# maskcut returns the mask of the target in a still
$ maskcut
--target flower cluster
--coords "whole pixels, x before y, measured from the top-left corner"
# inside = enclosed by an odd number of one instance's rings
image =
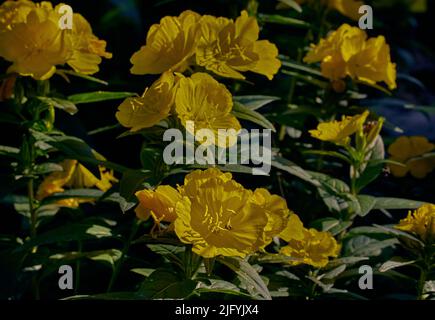
[[[273,237],[281,233],[287,225],[290,211],[287,207],[285,200],[278,196],[270,194],[266,189],[247,190],[240,184],[233,180],[231,173],[224,173],[217,169],[211,168],[204,171],[198,170],[189,173],[185,178],[184,185],[178,187],[178,191],[169,186],[160,186],[155,191],[145,190],[136,193],[140,203],[136,210],[137,216],[141,219],[148,219],[151,215],[156,222],[165,221],[173,223],[177,235],[183,243],[192,244],[194,252],[203,257],[210,258],[220,255],[227,256],[238,256],[243,257],[262,249],[270,243]]]
[[[77,13],[73,13],[72,30],[63,29],[58,25],[61,18],[59,10],[63,4],[59,4],[54,8],[50,2],[33,3],[27,0],[14,1],[8,0],[0,6],[0,56],[13,64],[8,68],[8,73],[17,73],[24,76],[30,76],[38,80],[49,79],[56,72],[56,66],[67,64],[77,72],[85,74],[93,74],[99,70],[98,65],[102,62],[102,57],[111,58],[111,54],[105,51],[106,42],[97,38],[93,33],[90,25],[83,16]]]
[[[249,17],[246,11],[242,12],[240,17],[234,21],[230,19],[208,15],[201,16],[193,11],[185,11],[177,17],[164,17],[159,24],[152,25],[147,36],[146,45],[133,55],[131,59],[133,66],[131,70],[132,74],[160,74],[166,71],[183,72],[188,68],[195,64],[223,77],[227,77],[239,79],[245,79],[241,72],[250,71],[265,75],[271,80],[281,66],[281,62],[277,59],[278,51],[275,45],[266,40],[259,40],[259,27],[255,18]]]
[[[409,137],[405,136],[401,136],[389,146],[388,151],[391,156],[389,159],[404,164],[402,166],[394,164],[389,165],[392,174],[397,177],[402,177],[406,176],[408,172],[415,178],[425,178],[429,173],[435,169],[435,156],[427,154],[435,149],[435,145],[429,142],[426,137],[418,136],[413,136]]]
[[[400,230],[412,233],[416,235],[424,241],[429,243],[435,240],[435,204],[425,204],[413,212],[409,212],[407,217],[401,220],[395,227]]]
[[[297,265],[302,263],[314,266],[314,267],[321,268],[327,265],[330,257],[336,257],[340,254],[341,247],[329,232],[321,232],[312,228],[308,229],[304,227],[298,216],[295,214],[291,214],[288,224],[285,230],[280,234],[280,238],[287,242],[287,245],[281,248],[280,253],[287,256],[294,258],[294,261],[288,262],[292,265]]]
[[[382,81],[386,83],[391,90],[396,88],[396,65],[391,62],[390,49],[383,36],[379,36],[375,38],[368,38],[366,32],[356,27],[353,27],[347,24],[343,24],[340,28],[333,32],[325,39],[321,39],[317,45],[312,45],[310,50],[303,60],[308,63],[321,62],[321,71],[323,76],[333,81],[340,81],[348,76],[353,79],[370,84],[375,84]]]
[[[119,107],[116,116],[119,122],[133,132],[154,126],[172,114],[176,115],[188,132],[194,135],[201,129],[208,129],[217,134],[219,129],[228,129],[228,139],[218,139],[220,146],[225,147],[234,143],[241,126],[236,117],[231,114],[233,105],[232,96],[228,89],[207,73],[198,72],[186,77],[182,74],[194,65],[219,76],[240,79],[245,79],[241,72],[250,71],[265,75],[271,80],[282,64],[277,58],[278,52],[277,47],[266,40],[259,40],[259,27],[255,18],[249,17],[246,11],[242,12],[240,17],[235,20],[207,15],[202,16],[192,11],[185,11],[177,17],[164,17],[161,21],[150,28],[145,45],[130,58],[133,65],[131,70],[132,74],[162,74],[160,78],[139,97],[128,98]],[[185,124],[189,121],[195,121],[194,129]]]

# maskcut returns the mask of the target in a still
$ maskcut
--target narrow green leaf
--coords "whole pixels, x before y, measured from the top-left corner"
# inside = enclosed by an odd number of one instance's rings
[[[285,25],[301,28],[309,28],[310,24],[304,21],[297,19],[279,15],[258,14],[258,19],[263,23],[272,23],[276,24]]]
[[[232,114],[235,116],[240,119],[249,121],[259,125],[260,126],[267,129],[271,129],[274,133],[276,130],[272,123],[261,114],[253,110],[252,110],[238,102],[235,102],[233,107]]]
[[[76,94],[72,95],[68,97],[68,100],[76,104],[81,104],[98,102],[112,100],[117,100],[122,99],[133,96],[137,96],[137,94],[136,93],[126,92],[113,92],[99,91],[95,91],[97,92],[92,92]]]

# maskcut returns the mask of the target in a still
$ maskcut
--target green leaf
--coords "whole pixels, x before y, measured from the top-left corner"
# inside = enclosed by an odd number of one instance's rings
[[[148,268],[133,268],[135,269],[131,269],[130,271],[143,276],[145,277],[149,277],[156,269]]]
[[[324,218],[313,221],[310,225],[311,227],[321,231],[325,231],[329,232],[334,236],[341,233],[341,232],[345,230],[352,225],[352,222],[348,221],[341,221],[337,219],[330,217],[326,218]]]
[[[38,142],[43,142],[57,149],[62,152],[71,159],[75,159],[85,164],[93,165],[96,168],[87,168],[97,174],[98,174],[98,169],[97,171],[96,166],[100,165],[105,167],[122,173],[130,169],[118,164],[109,161],[105,161],[97,159],[96,158],[91,147],[90,147],[82,140],[78,138],[70,136],[60,135],[47,135],[43,133],[33,130],[31,130],[32,134]]]
[[[225,265],[235,272],[240,278],[243,283],[253,298],[265,299],[266,300],[271,300],[271,296],[269,291],[266,285],[263,280],[254,268],[246,261],[239,258],[227,257],[218,257],[217,260],[221,263]]]
[[[314,76],[300,74],[300,73],[282,69],[281,72],[284,74],[292,76],[297,78],[307,83],[318,87],[323,89],[327,89],[328,85],[329,85],[328,82],[324,81],[318,79],[313,77]]]
[[[20,149],[18,148],[8,146],[0,145],[0,155],[3,156],[8,156],[13,158],[17,158],[19,157]]]
[[[262,264],[289,264],[293,262],[301,262],[304,260],[303,259],[287,256],[280,254],[271,254],[267,253],[265,254],[261,254],[254,257],[254,261],[257,263]]]
[[[143,298],[150,299],[180,299],[188,297],[195,289],[197,285],[197,282],[189,279],[183,279],[177,274],[170,270],[162,269],[157,269],[143,282],[138,292],[138,295]]]
[[[115,92],[99,91],[95,91],[97,92],[92,92],[76,94],[69,96],[68,100],[76,104],[81,104],[99,102],[111,100],[116,100],[123,99],[128,97],[137,96],[137,93],[125,92]]]
[[[57,260],[62,260],[73,261],[78,259],[87,258],[96,261],[102,262],[109,265],[112,268],[114,264],[121,256],[121,251],[116,249],[109,249],[107,250],[101,250],[86,252],[73,252],[61,253],[55,254],[49,257],[50,259]]]
[[[284,171],[301,179],[317,187],[321,187],[321,183],[317,180],[307,171],[302,168],[291,161],[281,157],[274,156],[272,160],[272,166],[280,170]]]
[[[345,249],[345,253],[353,256],[360,256],[364,257],[379,256],[385,248],[393,246],[399,244],[398,240],[394,238],[383,240],[379,240],[375,239],[362,235],[361,236],[357,236],[350,239],[346,242]]]
[[[375,227],[387,232],[388,233],[389,233],[396,236],[406,238],[410,240],[418,243],[419,245],[424,246],[424,243],[420,240],[411,234],[407,232],[397,229],[393,228],[389,226],[385,226],[374,224]]]
[[[44,198],[42,202],[43,204],[47,204],[59,201],[60,200],[73,198],[88,199],[97,199],[101,197],[104,193],[103,191],[96,189],[71,189],[60,193],[56,193],[48,197]]]
[[[84,219],[82,222],[67,224],[38,235],[34,238],[26,242],[22,247],[23,250],[27,250],[37,246],[62,242],[66,242],[82,240],[104,238],[113,236],[109,222],[106,220],[94,218]]]
[[[249,95],[245,96],[235,96],[233,97],[234,101],[235,101],[254,111],[259,109],[268,104],[275,101],[280,100],[280,99],[281,98],[272,96],[252,95]]]
[[[133,201],[129,202],[117,192],[115,192],[108,195],[103,195],[103,197],[99,199],[100,201],[105,202],[111,202],[118,203],[119,206],[122,212],[125,213],[136,205],[137,201]]]
[[[359,209],[356,213],[360,216],[364,217],[365,216],[372,211],[376,204],[377,200],[376,198],[368,195],[358,195],[357,198],[359,205]]]
[[[54,97],[38,97],[36,98],[40,100],[59,109],[63,110],[71,115],[77,114],[78,110],[76,106],[73,102],[67,100]]]
[[[261,114],[245,106],[238,102],[235,102],[233,107],[232,114],[235,116],[240,119],[249,121],[254,123],[264,128],[272,130],[274,132],[276,132],[276,130],[272,123]]]
[[[377,178],[382,172],[383,167],[385,162],[385,146],[382,138],[378,135],[379,136],[375,139],[373,147],[369,151],[369,158],[362,171],[356,181],[355,185],[357,193]]]
[[[90,81],[105,85],[107,86],[108,84],[108,82],[101,80],[95,77],[79,73],[76,72],[71,70],[63,70],[59,69],[55,72],[58,74],[67,79],[68,79],[66,75],[71,75],[80,78]]]
[[[373,209],[387,209],[385,210],[394,209],[416,209],[420,207],[426,203],[423,202],[405,199],[397,198],[378,197],[377,199],[376,197],[376,203]]]
[[[33,174],[40,175],[41,175],[58,171],[63,171],[63,167],[60,165],[56,163],[51,163],[47,162],[47,163],[40,164],[35,166],[33,169]]]
[[[299,63],[292,61],[287,57],[283,56],[280,56],[282,61],[282,65],[286,67],[288,67],[298,71],[302,71],[316,76],[323,77],[321,72],[318,70]]]
[[[133,202],[135,192],[139,190],[144,188],[144,183],[151,175],[148,170],[135,170],[129,169],[124,172],[120,182],[119,194],[128,202]]]
[[[139,300],[143,299],[135,292],[109,292],[111,293],[106,293],[91,295],[77,295],[68,297],[63,299],[64,300]]]
[[[297,19],[279,15],[259,14],[258,17],[259,21],[263,23],[271,23],[285,25],[301,28],[309,28],[310,24],[304,21]]]
[[[287,6],[292,8],[298,12],[300,13],[302,12],[302,8],[301,7],[296,1],[292,0],[278,0],[278,1]]]
[[[393,257],[393,258],[385,262],[379,267],[379,271],[381,272],[385,272],[389,270],[404,266],[413,264],[417,261],[414,260],[410,261],[406,260],[401,257]]]

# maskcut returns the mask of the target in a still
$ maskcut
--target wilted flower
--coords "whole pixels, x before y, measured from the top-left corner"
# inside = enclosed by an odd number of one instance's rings
[[[401,220],[395,227],[400,230],[412,233],[420,237],[424,241],[431,242],[435,240],[435,204],[425,204],[413,212],[409,212],[407,217]]]
[[[223,84],[221,84],[208,74],[202,73],[195,73],[189,78],[183,78],[179,80],[178,87],[175,99],[175,110],[181,122],[191,134],[195,134],[199,129],[208,129],[212,131],[217,140],[215,144],[224,147],[228,146],[228,142],[226,138],[219,138],[223,134],[222,130],[228,130],[233,129],[232,131],[228,131],[229,145],[235,144],[238,132],[241,128],[240,124],[235,116],[231,114],[233,104],[232,95]],[[186,125],[188,121],[193,121],[195,133],[190,131],[193,129]]]
[[[154,190],[142,190],[135,193],[135,194],[139,201],[139,205],[135,210],[137,217],[142,220],[147,220],[152,216],[157,224],[162,221],[169,222],[175,221],[176,217],[175,209],[176,203],[182,199],[178,191],[170,186],[163,185],[158,187]]]
[[[115,116],[124,127],[131,128],[130,131],[137,131],[144,128],[152,127],[168,116],[174,103],[175,91],[175,84],[176,80],[172,72],[166,72],[155,82],[154,82],[150,88],[146,88],[142,96],[140,97],[129,97],[118,107],[118,111]]]
[[[354,134],[359,131],[363,131],[363,126],[369,114],[368,110],[362,114],[351,117],[349,116],[343,116],[341,121],[337,121],[325,122],[319,124],[316,130],[311,130],[309,131],[314,138],[324,141],[332,142],[338,145],[347,145],[350,141],[350,136]]]
[[[378,82],[385,82],[391,90],[396,88],[396,65],[391,62],[390,53],[390,49],[383,36],[367,39],[367,34],[361,29],[344,24],[340,28],[333,32],[325,39],[321,39],[318,45],[312,45],[310,50],[304,58],[305,62],[310,63],[321,62],[321,69],[323,76],[333,81],[345,78],[347,76],[370,84],[374,84]]]
[[[100,177],[97,177],[90,171],[76,160],[66,159],[59,165],[64,169],[61,171],[56,171],[47,176],[40,185],[37,191],[36,198],[41,200],[56,193],[61,193],[65,191],[65,188],[73,188],[77,189],[86,188],[93,188],[95,187],[103,191],[107,191],[111,187],[113,182],[119,181],[114,177],[112,172],[101,166],[99,166]],[[57,204],[69,207],[78,207],[79,203],[84,202],[89,202],[88,199],[69,198],[57,201]]]
[[[181,72],[185,71],[189,64],[189,59],[194,55],[196,46],[197,35],[197,24],[200,17],[197,13],[188,10],[183,12],[179,17],[165,17],[161,19],[160,24],[154,24],[150,29],[147,36],[146,43],[142,48],[131,57],[131,62],[133,66],[130,71],[134,74],[159,74],[169,70],[176,72]]]
[[[234,181],[230,173],[223,173],[217,169],[212,168],[204,171],[197,170],[186,176],[184,186],[179,189],[183,199],[176,204],[177,218],[175,222],[175,231],[182,242],[192,244],[194,252],[206,258],[211,258],[219,255],[228,256],[238,256],[242,257],[255,252],[262,248],[272,241],[273,235],[277,235],[283,230],[288,214],[285,203],[278,200],[263,190],[252,191],[244,189],[242,185]]]
[[[412,137],[400,136],[388,149],[388,151],[391,155],[390,159],[404,164],[404,166],[389,164],[389,167],[393,175],[397,177],[404,177],[408,172],[416,178],[424,178],[429,173],[435,169],[435,157],[434,155],[426,157],[424,155],[434,150],[435,149],[435,145],[429,142],[427,138],[422,136],[410,136]]]
[[[258,40],[259,34],[259,27],[255,17],[249,17],[246,11],[242,11],[241,16],[234,21],[226,18],[210,16],[203,16],[200,22],[200,26],[201,30],[196,51],[196,60],[197,64],[221,76],[239,79],[245,79],[241,72],[250,71],[264,75],[271,79],[278,71],[282,63],[277,59],[278,51],[275,45],[266,40]]]

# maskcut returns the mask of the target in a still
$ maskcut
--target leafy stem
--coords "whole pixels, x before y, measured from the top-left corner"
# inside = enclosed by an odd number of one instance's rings
[[[122,250],[121,255],[119,259],[115,264],[115,266],[111,276],[107,290],[107,293],[111,291],[117,279],[122,266],[126,258],[126,256],[135,236],[137,232],[142,221],[135,219],[133,223],[129,237]]]

